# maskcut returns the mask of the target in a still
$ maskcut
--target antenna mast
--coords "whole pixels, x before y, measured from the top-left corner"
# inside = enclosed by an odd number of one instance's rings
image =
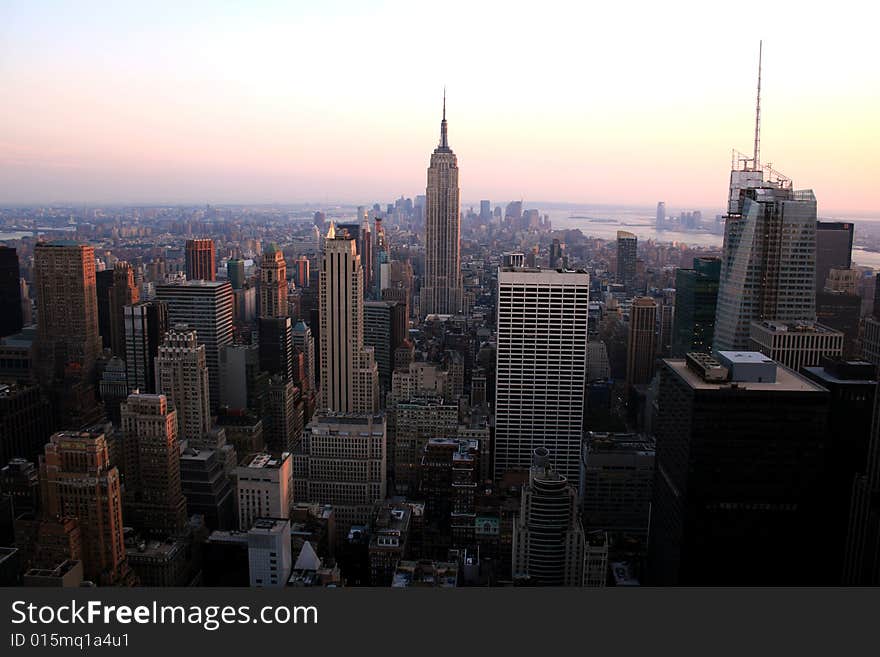
[[[758,78],[757,87],[756,110],[755,129],[753,163],[755,170],[760,169],[760,108],[761,86],[762,58],[762,39],[759,42],[759,55]]]

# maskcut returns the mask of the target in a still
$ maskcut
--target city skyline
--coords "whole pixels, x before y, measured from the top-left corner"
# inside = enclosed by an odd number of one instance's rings
[[[0,41],[0,68],[34,73],[13,82],[0,113],[0,182],[21,195],[49,171],[78,193],[175,189],[211,192],[212,197],[186,203],[0,206],[0,280],[7,317],[0,328],[0,586],[517,588],[554,587],[880,585],[880,223],[856,225],[849,213],[829,222],[827,202],[873,203],[872,130],[851,117],[872,111],[872,78],[861,60],[838,66],[858,48],[859,24],[839,49],[818,48],[813,14],[736,7],[706,36],[702,10],[680,15],[682,6],[573,9],[460,6],[448,0],[430,12],[389,1],[369,10],[334,0],[318,9],[269,3],[251,7],[197,2],[161,15],[112,4],[81,31],[67,4],[16,5],[11,31],[37,32],[44,47],[23,63],[20,40]],[[224,203],[220,197],[276,189],[292,194],[345,190],[358,204]],[[19,144],[48,144],[71,160],[7,157],[17,146],[4,138],[6,117]],[[523,203],[557,194],[594,194],[590,202]],[[44,87],[40,76],[63,60],[67,72]],[[838,114],[807,126],[819,108]],[[724,174],[707,163],[727,153]],[[418,108],[434,96],[430,117]]]
[[[718,207],[732,149],[750,150],[758,37],[736,37],[742,25],[709,25],[692,16],[676,27],[676,10],[647,9],[622,34],[584,33],[577,17],[550,9],[537,16],[515,9],[503,15],[486,6],[464,12],[452,2],[446,15],[451,46],[432,53],[417,47],[428,14],[399,12],[393,2],[379,10],[359,11],[352,7],[305,10],[266,6],[242,11],[233,2],[201,15],[200,6],[171,10],[164,19],[130,8],[110,9],[72,37],[65,32],[79,18],[63,8],[51,13],[13,3],[5,11],[0,73],[7,81],[10,101],[0,112],[0,202],[117,202],[268,203],[350,201],[410,194],[421,187],[426,148],[436,142],[435,112],[444,82],[449,85],[449,110],[465,175],[461,182],[463,198],[541,198],[567,203],[651,205],[661,198],[674,207]],[[870,39],[858,38],[863,26],[846,21],[847,39],[817,50],[808,28],[820,20],[829,33],[848,13],[809,17],[761,7],[765,40],[762,154],[801,186],[811,186],[822,201],[819,214],[880,215],[871,187],[880,170],[875,156],[880,139],[871,119],[877,107],[877,72],[870,64]],[[620,8],[590,9],[590,25],[614,20]],[[20,36],[39,28],[53,47],[25,43]],[[368,37],[400,27],[393,42]],[[360,166],[369,152],[382,154],[373,166]],[[401,82],[379,87],[379,76]],[[111,91],[125,84],[124,97]]]

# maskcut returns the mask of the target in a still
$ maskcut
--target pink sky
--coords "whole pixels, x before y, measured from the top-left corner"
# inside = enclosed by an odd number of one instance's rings
[[[821,216],[880,215],[876,194],[880,170],[880,79],[869,21],[854,21],[843,5],[822,15],[754,4],[762,19],[746,22],[751,3],[740,3],[737,12],[712,14],[703,2],[573,9],[570,3],[470,5],[452,1],[437,25],[434,10],[392,1],[369,7],[343,2],[308,11],[281,3],[221,3],[159,9],[112,8],[88,14],[45,3],[7,3],[0,11],[0,73],[5,95],[0,107],[0,202],[94,201],[271,202],[383,201],[423,193],[428,156],[438,140],[441,85],[448,84],[450,141],[459,158],[464,200],[524,198],[588,203],[651,204],[663,199],[672,207],[721,207],[725,196],[731,148],[751,149],[757,40],[765,39],[762,159],[816,193]]]

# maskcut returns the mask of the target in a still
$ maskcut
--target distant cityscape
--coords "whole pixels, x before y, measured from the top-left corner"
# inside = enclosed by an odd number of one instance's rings
[[[0,571],[0,584],[25,586],[518,587],[877,585],[880,581],[880,397],[877,393],[880,343],[880,224],[817,215],[817,195],[761,162],[757,119],[753,153],[734,155],[727,191],[719,190],[720,212],[657,203],[656,209],[483,200],[463,208],[458,163],[444,95],[437,146],[431,151],[424,193],[360,205],[46,206],[0,208]]]

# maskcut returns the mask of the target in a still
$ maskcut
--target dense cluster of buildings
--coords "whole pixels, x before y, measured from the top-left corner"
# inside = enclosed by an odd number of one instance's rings
[[[0,252],[0,583],[39,586],[374,586],[393,587],[516,586],[877,584],[880,560],[880,426],[876,394],[880,347],[880,285],[852,264],[853,224],[817,221],[817,198],[761,163],[758,152],[733,162],[721,252],[639,239],[628,230],[607,241],[553,228],[549,217],[518,202],[461,209],[458,159],[449,143],[445,99],[439,144],[430,157],[425,195],[367,208],[128,208],[78,217],[66,239],[20,238]],[[692,210],[671,221],[660,203],[655,226],[698,228],[703,217]],[[59,234],[70,219],[49,210],[39,218]]]

